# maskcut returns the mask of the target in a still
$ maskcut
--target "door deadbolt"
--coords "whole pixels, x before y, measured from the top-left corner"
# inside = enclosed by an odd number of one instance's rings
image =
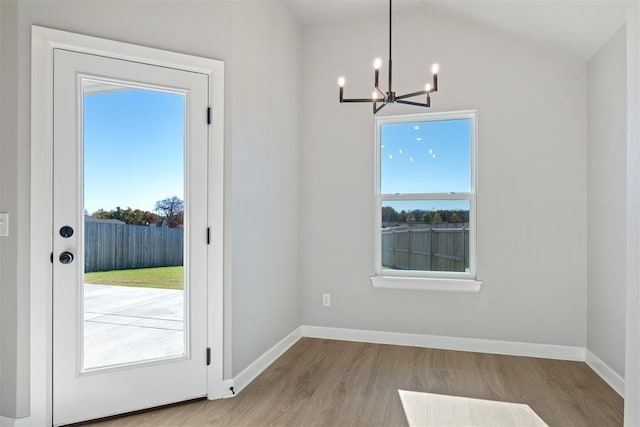
[[[59,257],[60,262],[63,264],[69,264],[74,260],[74,256],[72,253],[68,252],[64,251],[66,252],[61,253]]]
[[[72,227],[68,226],[64,226],[60,228],[59,232],[60,236],[64,238],[68,238],[72,237],[74,233],[74,229]]]

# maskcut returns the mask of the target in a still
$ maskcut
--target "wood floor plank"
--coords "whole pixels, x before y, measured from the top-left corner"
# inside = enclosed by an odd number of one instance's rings
[[[407,426],[407,421],[398,390],[525,404],[550,426],[621,426],[623,421],[623,399],[584,363],[521,357],[304,338],[292,347],[236,397],[214,401],[198,401],[90,424],[102,427],[140,426]]]

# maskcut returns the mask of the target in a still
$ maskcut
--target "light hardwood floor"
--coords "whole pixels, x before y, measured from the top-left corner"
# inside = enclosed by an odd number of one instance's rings
[[[623,399],[592,371],[585,363],[384,345],[302,338],[235,398],[213,401],[200,400],[91,424],[98,426],[251,426],[274,425],[303,426],[406,426],[407,422],[398,391],[403,390],[527,404],[550,426],[621,426],[623,419]]]

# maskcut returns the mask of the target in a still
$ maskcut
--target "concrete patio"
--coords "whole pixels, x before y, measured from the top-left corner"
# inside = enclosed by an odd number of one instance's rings
[[[84,369],[90,369],[169,357],[181,356],[184,352],[184,291],[175,290],[90,284],[84,284],[85,299],[84,328],[85,345],[84,350]]]

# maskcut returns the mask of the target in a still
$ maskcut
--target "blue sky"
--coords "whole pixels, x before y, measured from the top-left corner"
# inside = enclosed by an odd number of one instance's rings
[[[153,211],[155,202],[174,195],[184,200],[184,139],[185,95],[138,89],[84,95],[84,162],[85,184],[85,208],[90,214],[99,209],[110,210],[119,207]]]
[[[119,207],[153,211],[155,202],[175,195],[184,200],[184,136],[185,96],[181,94],[139,89],[123,90],[84,95],[84,157],[85,179],[85,208],[90,214],[99,209],[110,210]],[[471,121],[467,119],[393,124],[382,126],[381,162],[383,194],[439,192],[470,192],[470,173],[471,153],[470,149]],[[391,206],[398,210],[468,209],[468,203],[457,201],[404,202],[384,202],[384,206]]]
[[[392,194],[469,192],[471,185],[471,144],[471,119],[458,119],[454,120],[394,124],[382,125],[381,142],[381,194]],[[441,202],[383,202],[384,206],[391,206],[395,209],[448,209],[468,209],[468,203],[456,201],[443,201]]]

